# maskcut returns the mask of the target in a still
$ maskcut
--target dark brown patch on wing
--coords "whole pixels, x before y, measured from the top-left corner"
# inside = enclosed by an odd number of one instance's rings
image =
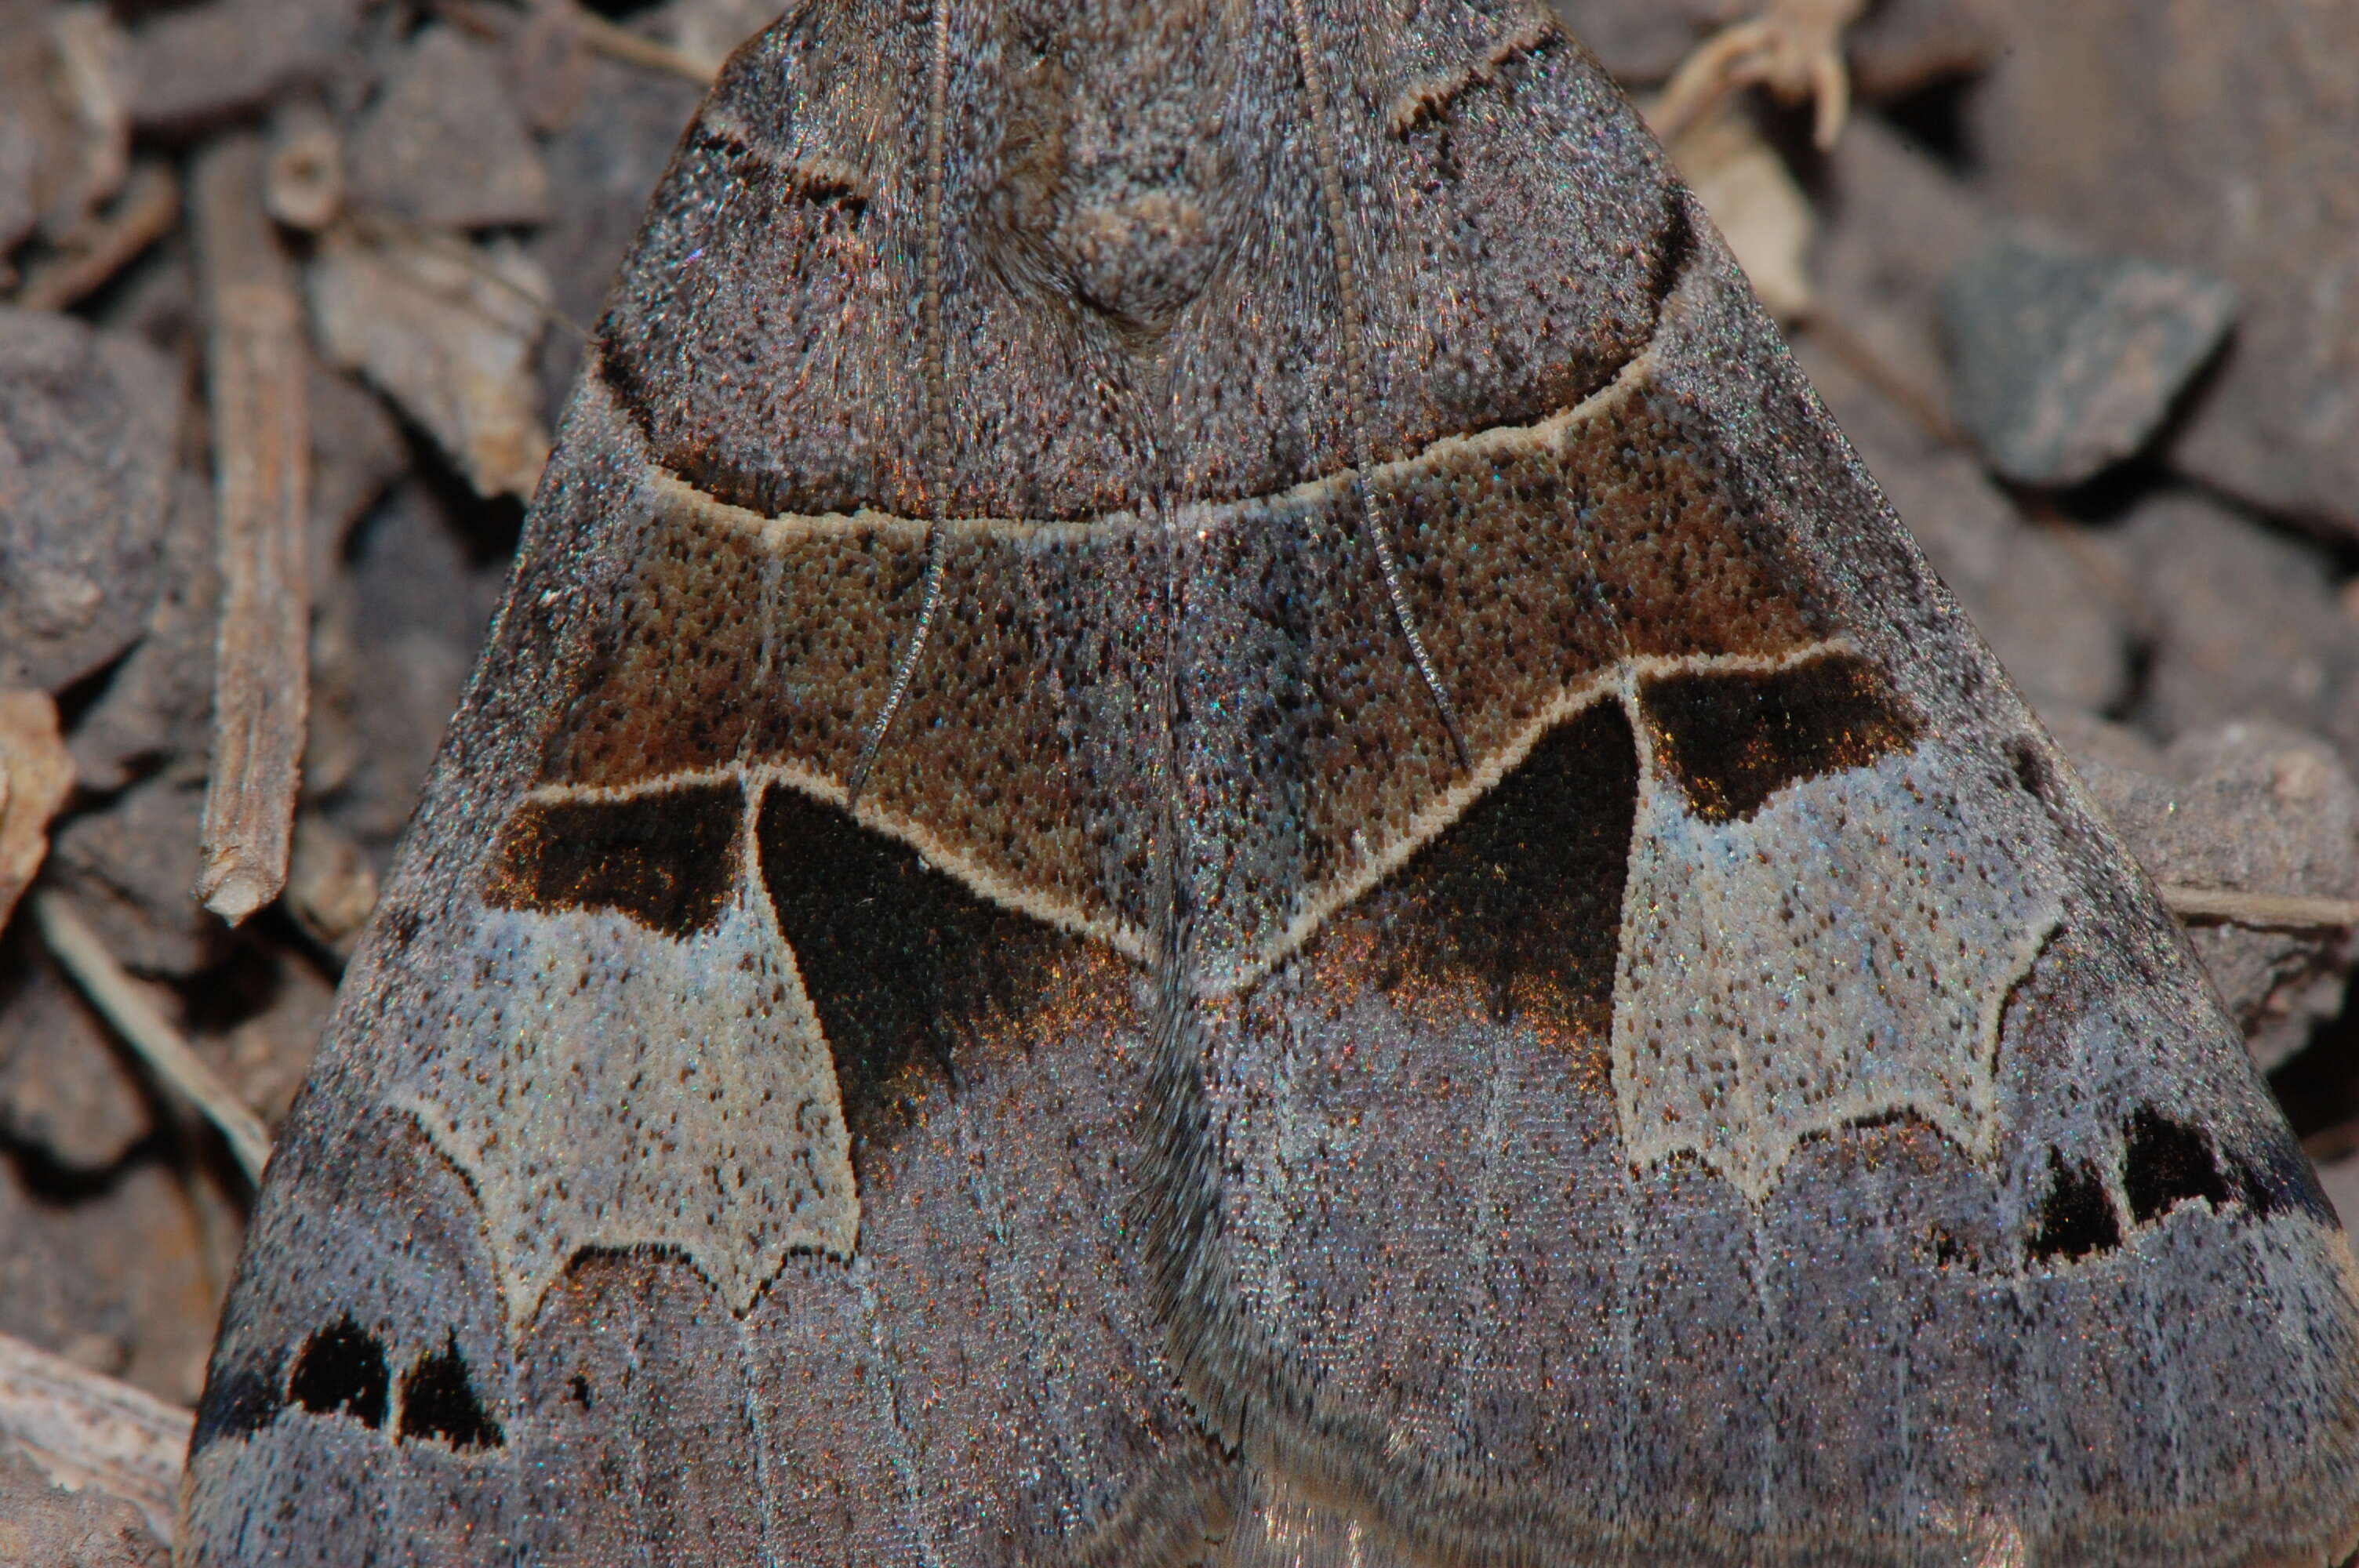
[[[735,752],[748,722],[747,696],[758,688],[766,610],[761,554],[750,537],[676,513],[660,517],[638,549],[630,577],[615,597],[567,715],[551,732],[541,773],[546,780],[589,784],[619,784],[722,764]]]
[[[2226,1206],[2231,1197],[2230,1184],[2202,1131],[2145,1106],[2132,1116],[2125,1130],[2122,1182],[2133,1219],[2141,1225],[2156,1220],[2181,1203],[2201,1199],[2216,1209]]]
[[[460,1450],[487,1449],[505,1445],[505,1431],[484,1408],[472,1380],[469,1368],[454,1333],[447,1334],[444,1348],[420,1357],[402,1382],[398,1435],[404,1441],[437,1441]]]
[[[659,934],[677,938],[715,927],[734,883],[744,796],[737,783],[690,784],[614,799],[526,799],[514,809],[495,844],[484,898],[496,907],[548,912],[564,909],[613,910]]]
[[[1684,790],[1697,816],[1715,823],[1747,818],[1782,789],[1815,776],[1856,768],[1912,746],[1922,726],[1873,665],[1856,655],[1835,654],[1767,672],[1701,671],[1656,677],[1641,683],[1641,706],[1652,730],[1657,759]]]
[[[1832,628],[1808,568],[1781,546],[1779,532],[1752,521],[1746,498],[1729,468],[1723,438],[1680,402],[1648,386],[1579,428],[1565,462],[1576,480],[1575,505],[1582,526],[1581,540],[1610,615],[1628,655],[1681,657],[1777,652],[1824,637]]]
[[[1033,893],[1096,918],[1147,919],[1144,825],[1152,806],[1138,780],[1137,697],[1158,601],[1137,596],[1160,589],[1160,562],[1142,554],[1139,530],[1091,535],[1062,531],[1038,536],[975,532],[954,535],[944,546],[943,597],[889,745],[879,757],[864,798]]]
[[[1175,743],[1187,801],[1186,843],[1202,848],[1188,859],[1193,953],[1208,966],[1266,946],[1313,891],[1363,865],[1370,846],[1397,842],[1413,830],[1417,813],[1461,774],[1460,763],[1390,607],[1353,492],[1335,486],[1305,502],[1282,500],[1240,509],[1231,524],[1182,539],[1173,577]]]
[[[915,530],[842,530],[765,542],[750,531],[679,505],[658,517],[591,650],[565,717],[552,730],[540,772],[543,781],[613,784],[727,765],[745,750],[792,753],[808,765],[847,767],[890,675],[894,649],[914,622],[925,546]]]
[[[1517,768],[1355,907],[1350,919],[1372,923],[1376,933],[1370,972],[1376,985],[1407,1001],[1412,993],[1472,990],[1492,1020],[1527,1018],[1545,1026],[1602,1037],[1610,1028],[1622,917],[1621,901],[1637,799],[1636,753],[1629,724],[1620,705],[1603,701],[1564,722],[1543,738]]]
[[[1564,434],[1561,446],[1482,443],[1444,450],[1386,482],[1381,515],[1390,518],[1411,606],[1477,752],[1506,742],[1558,696],[1627,655],[1680,657],[1788,654],[1829,634],[1799,564],[1784,559],[1767,531],[1745,527],[1741,503],[1705,437],[1678,404],[1641,391],[1607,405]]]
[[[1476,754],[1507,743],[1563,694],[1632,654],[1685,657],[1789,654],[1826,634],[1766,531],[1741,526],[1741,504],[1680,404],[1637,389],[1612,397],[1571,428],[1453,445],[1382,476],[1365,498],[1345,486],[1252,503],[1176,542],[1131,524],[1097,529],[957,529],[945,539],[941,606],[864,798],[1033,895],[1098,921],[1148,925],[1146,850],[1154,790],[1138,736],[1164,659],[1181,673],[1179,736],[1205,836],[1227,848],[1191,872],[1207,960],[1260,947],[1314,892],[1406,830],[1459,769],[1364,544],[1370,524],[1394,534],[1412,606]],[[899,524],[768,529],[681,502],[659,518],[544,756],[544,780],[612,784],[775,759],[838,781],[847,777],[916,618],[927,554],[923,529]],[[1176,657],[1155,629],[1173,614],[1180,624]]]
[[[958,1087],[958,1043],[1020,1022],[1034,1034],[1054,1035],[1060,1021],[1039,1016],[1058,964],[1079,947],[1079,940],[981,898],[958,881],[925,865],[913,849],[864,828],[840,811],[786,786],[772,786],[762,800],[758,831],[763,875],[780,927],[833,1055],[846,1125],[853,1134],[855,1162],[871,1140],[886,1139],[918,1102],[935,1089]]]
[[[1140,529],[1036,534],[960,529],[946,538],[942,600],[894,730],[864,792],[867,801],[1036,893],[1097,917],[1144,921],[1146,786],[1136,738],[1143,664],[1153,647],[1164,565]],[[542,782],[622,785],[686,772],[779,761],[839,782],[847,779],[914,625],[928,555],[923,529],[897,524],[775,530],[770,536],[685,503],[658,521],[648,553],[595,637],[575,695],[543,756]]]
[[[289,1378],[288,1399],[314,1414],[346,1414],[372,1428],[381,1428],[386,1418],[390,1380],[383,1343],[348,1315],[310,1336]]]
[[[2028,1250],[2034,1262],[2074,1261],[2120,1247],[2123,1229],[2096,1168],[2050,1151],[2049,1184],[2038,1211],[2038,1227],[2029,1240]]]

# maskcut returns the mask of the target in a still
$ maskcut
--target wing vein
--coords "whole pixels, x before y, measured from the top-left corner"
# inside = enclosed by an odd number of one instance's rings
[[[1463,769],[1472,768],[1472,754],[1448,689],[1423,638],[1367,475],[1375,465],[1364,395],[1370,383],[1365,360],[1365,316],[1346,242],[1347,211],[1341,164],[1325,111],[1322,80],[1313,49],[1306,0],[1288,0],[1309,125],[1313,140],[1330,234],[1330,248],[1342,319],[1340,339],[1346,366],[1343,395],[1352,442],[1353,488],[1359,500],[1363,526],[1397,624]]]
[[[854,810],[911,687],[942,599],[947,547],[946,520],[951,468],[947,348],[942,319],[947,103],[950,52],[949,0],[935,0],[931,16],[923,196],[920,329],[926,416],[922,460],[928,523],[927,559],[916,622],[896,662],[883,703],[867,733],[846,786],[846,810]]]

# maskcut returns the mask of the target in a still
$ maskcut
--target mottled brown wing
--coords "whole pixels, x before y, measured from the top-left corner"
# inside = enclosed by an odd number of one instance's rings
[[[2323,1563],[2359,1535],[2359,1322],[2348,1244],[2175,931],[1828,422],[1658,151],[1579,48],[1523,5],[1343,0],[940,1],[930,9],[822,0],[740,50],[687,136],[618,287],[533,512],[515,588],[277,1157],[218,1346],[190,1471],[186,1563],[839,1563],[919,1568],[1386,1568],[1597,1563]]]

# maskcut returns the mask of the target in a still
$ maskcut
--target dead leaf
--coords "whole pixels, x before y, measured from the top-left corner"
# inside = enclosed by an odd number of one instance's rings
[[[1806,264],[1816,226],[1815,212],[1779,155],[1759,133],[1750,115],[1735,105],[1723,105],[1719,111],[1685,130],[1668,145],[1675,164],[1721,230],[1761,300],[1781,322],[1789,323],[1810,312],[1813,297]]]
[[[74,769],[61,737],[56,703],[44,692],[17,690],[0,692],[0,925],[5,925],[18,898],[37,875],[49,852],[47,827],[71,791]]]
[[[529,496],[549,450],[530,360],[542,326],[547,283],[539,269],[508,242],[479,247],[453,239],[386,233],[369,239],[348,228],[326,238],[308,274],[310,306],[319,339],[328,355],[385,391],[453,458],[479,494]]]
[[[1847,115],[1851,97],[1843,36],[1865,7],[1866,0],[1770,0],[1759,16],[1724,29],[1693,51],[1675,73],[1647,118],[1667,144],[1705,124],[1735,92],[1748,86],[1764,86],[1786,103],[1814,103],[1814,139],[1821,148],[1832,147]]]

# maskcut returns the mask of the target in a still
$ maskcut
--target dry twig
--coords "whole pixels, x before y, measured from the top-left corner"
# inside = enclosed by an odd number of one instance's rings
[[[310,593],[306,555],[310,456],[305,404],[306,353],[293,276],[263,206],[262,148],[255,138],[241,135],[217,143],[198,165],[195,198],[196,240],[211,327],[207,353],[223,589],[217,656],[213,744],[197,896],[234,925],[277,897],[285,883],[307,713]]]
[[[2250,892],[2234,890],[2206,889],[2173,884],[2160,889],[2167,906],[2183,922],[2197,924],[2227,924],[2255,929],[2304,932],[2359,926],[2359,900]]]
[[[60,254],[30,271],[11,302],[24,308],[49,310],[64,309],[98,289],[144,250],[170,232],[180,217],[178,185],[165,166],[140,164],[107,211]]]
[[[243,1169],[257,1187],[270,1152],[269,1134],[259,1119],[192,1049],[60,893],[47,889],[34,893],[30,905],[47,946],[98,1010],[163,1084],[192,1104],[219,1130]]]
[[[581,18],[582,38],[590,49],[623,62],[664,71],[702,86],[709,86],[718,72],[719,65],[634,33],[594,13],[584,11]]]

